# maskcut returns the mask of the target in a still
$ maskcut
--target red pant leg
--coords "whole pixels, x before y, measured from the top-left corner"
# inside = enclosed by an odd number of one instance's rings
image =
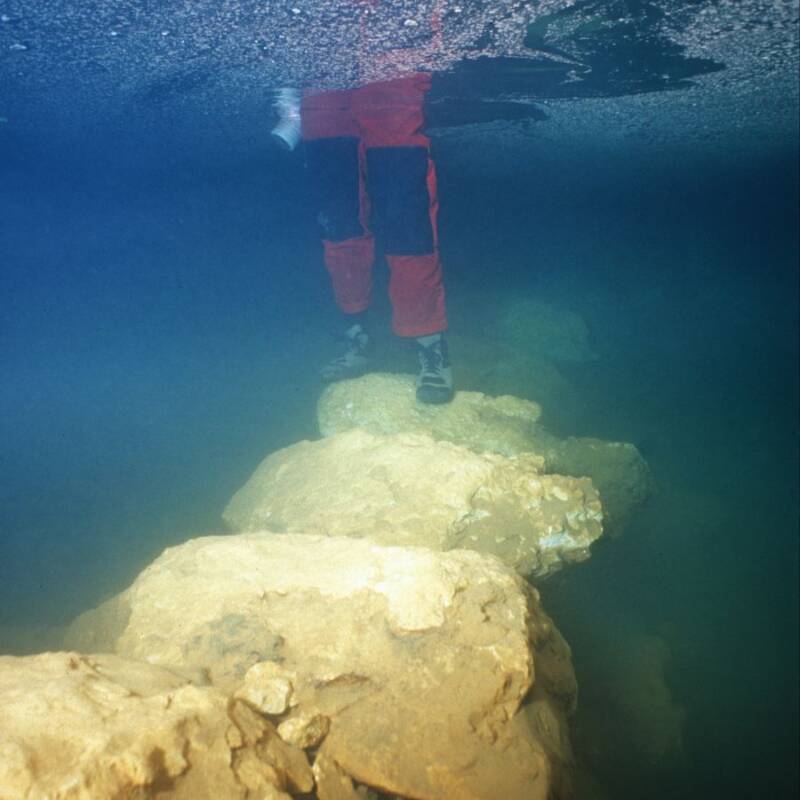
[[[368,227],[368,203],[365,187],[365,157],[359,129],[351,110],[352,91],[331,91],[322,93],[309,93],[303,97],[301,109],[303,136],[306,146],[312,181],[317,183],[316,192],[319,217],[325,231],[323,240],[324,262],[331,278],[337,304],[344,313],[358,313],[370,306],[372,297],[372,270],[374,259],[374,241]]]
[[[410,198],[412,206],[424,205],[429,231],[427,243],[420,245],[420,236],[403,237],[403,231],[392,231],[393,235],[386,236],[386,256],[390,271],[389,291],[393,309],[393,329],[399,336],[416,337],[443,331],[447,326],[444,291],[438,244],[437,218],[438,208],[435,166],[430,155],[430,141],[423,133],[424,119],[423,102],[430,85],[430,75],[416,74],[404,78],[367,85],[354,91],[351,102],[353,114],[360,128],[371,172],[376,173],[381,165],[384,186],[376,188],[377,197],[372,197],[376,206],[385,205],[391,218],[386,226],[390,228],[403,218],[407,198],[393,197],[393,187],[403,184],[404,161],[418,167],[417,150],[422,149],[422,175],[408,191],[413,194],[421,192],[423,196]],[[418,214],[410,227],[419,227]],[[371,190],[374,176],[370,174],[369,183]],[[391,175],[394,168],[401,170],[399,174]],[[394,153],[386,153],[387,148],[396,149]]]

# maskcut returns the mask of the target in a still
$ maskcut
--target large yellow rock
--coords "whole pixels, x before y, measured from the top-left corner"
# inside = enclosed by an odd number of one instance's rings
[[[314,780],[303,752],[282,742],[267,719],[260,730],[247,729],[228,713],[228,699],[214,688],[191,685],[183,678],[157,667],[111,655],[87,656],[69,651],[25,657],[0,657],[0,799],[40,798],[50,800],[100,800],[121,797],[211,800],[261,797],[288,798],[283,789],[311,790]]]
[[[424,548],[382,547],[365,540],[292,534],[254,533],[196,539],[168,550],[139,576],[114,606],[126,613],[89,613],[75,623],[71,636],[85,637],[95,618],[101,621],[107,646],[119,653],[157,665],[200,674],[250,712],[250,721],[269,718],[289,738],[319,747],[318,779],[324,780],[327,797],[347,797],[351,779],[396,795],[423,799],[466,798],[543,800],[562,780],[569,753],[565,717],[573,708],[576,688],[568,648],[540,606],[537,592],[497,559],[469,551],[435,552]],[[547,731],[523,703],[530,700],[548,707]]]
[[[407,433],[427,434],[438,440],[462,445],[478,453],[497,453],[507,456],[515,456],[525,453],[538,455],[542,460],[544,473],[591,478],[603,504],[605,529],[612,534],[620,533],[649,494],[650,480],[648,466],[634,444],[579,437],[557,438],[539,424],[541,409],[537,403],[507,395],[492,397],[475,391],[459,391],[451,404],[439,406],[424,405],[416,402],[414,377],[406,375],[374,373],[356,379],[337,382],[326,388],[319,401],[317,410],[319,430],[324,437],[355,429],[362,429],[376,435]]]
[[[543,578],[567,563],[586,560],[591,544],[602,534],[602,515],[598,496],[588,479],[539,474],[543,460],[529,453],[510,458],[492,453],[478,454],[466,448],[418,434],[378,436],[357,429],[316,441],[298,443],[268,456],[230,502],[222,516],[234,530],[245,531],[268,527],[279,530],[299,530],[331,536],[366,537],[381,544],[424,546],[437,550],[464,548],[496,554],[522,574]]]
[[[324,391],[317,405],[318,426],[323,437],[358,427],[375,434],[415,433],[431,435],[434,439],[463,445],[477,452],[487,451],[512,456],[522,452],[532,452],[531,442],[534,426],[542,413],[538,403],[511,396],[490,397],[479,392],[458,391],[451,403],[440,405],[427,405],[416,402],[413,376],[382,373],[373,373],[357,379],[332,383]]]

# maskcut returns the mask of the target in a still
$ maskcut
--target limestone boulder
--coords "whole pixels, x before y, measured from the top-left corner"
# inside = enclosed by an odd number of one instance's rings
[[[497,323],[499,337],[517,347],[557,362],[581,363],[597,359],[590,343],[589,329],[583,319],[573,311],[555,306],[532,297],[514,299],[500,316]]]
[[[490,397],[479,392],[458,392],[451,404],[443,406],[426,406],[416,403],[414,377],[406,375],[375,373],[360,378],[331,384],[322,394],[317,409],[319,429],[323,437],[358,428],[374,434],[392,434],[406,432],[427,434],[438,440],[462,445],[478,453],[498,453],[509,457],[531,452],[541,457],[545,473],[590,478],[599,492],[604,511],[604,528],[613,535],[621,532],[650,493],[650,479],[647,464],[633,444],[579,437],[559,438],[548,432],[538,421],[542,410],[537,403],[510,396]]]
[[[604,518],[604,528],[611,536],[617,536],[628,526],[636,512],[641,508],[651,493],[651,479],[649,467],[634,444],[623,442],[608,441],[590,437],[570,437],[559,439],[540,428],[533,436],[534,446],[545,462],[545,471],[577,476],[589,476],[597,489],[603,506]]]
[[[72,629],[84,638],[94,619],[100,620],[107,645],[118,653],[162,667],[201,674],[236,705],[235,721],[245,740],[259,740],[262,721],[275,726],[280,737],[316,749],[314,772],[320,798],[356,798],[358,784],[401,797],[544,800],[566,782],[563,774],[570,760],[565,716],[574,708],[576,689],[569,648],[540,606],[538,593],[498,559],[465,550],[440,553],[422,548],[378,546],[368,540],[262,532],[195,539],[168,550],[141,574],[116,604],[128,613],[88,613]]]
[[[242,531],[261,529],[296,530],[330,536],[366,537],[381,544],[423,546],[442,551],[463,548],[495,554],[524,575],[547,577],[566,563],[586,560],[591,544],[602,534],[602,514],[598,495],[588,479],[541,474],[542,458],[526,453],[510,458],[494,453],[478,453],[461,446],[415,434],[380,436],[355,429],[322,440],[298,443],[268,456],[230,502],[222,515],[233,530]]]
[[[439,406],[419,404],[415,398],[415,382],[412,376],[386,373],[373,373],[357,379],[332,383],[323,392],[317,407],[318,423],[321,435],[325,437],[356,428],[377,434],[416,433],[430,435],[435,439],[465,446],[477,452],[494,452],[509,456],[532,451],[531,440],[535,424],[542,413],[538,403],[511,396],[490,397],[479,392],[458,391],[451,403]]]
[[[51,800],[95,800],[114,797],[210,799],[255,797],[290,798],[289,792],[310,791],[314,778],[304,752],[285,743],[266,719],[260,729],[244,726],[224,694],[211,687],[191,685],[184,678],[156,666],[111,655],[86,656],[73,652],[58,652],[26,657],[0,657],[0,798],[47,798]]]

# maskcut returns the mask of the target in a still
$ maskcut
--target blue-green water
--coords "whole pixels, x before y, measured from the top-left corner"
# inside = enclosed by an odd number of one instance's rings
[[[579,182],[598,200],[614,195],[617,201],[572,205],[567,224],[558,223],[564,206],[515,237],[507,228],[494,241],[500,254],[506,246],[515,253],[514,290],[531,292],[579,312],[588,323],[600,358],[565,370],[570,384],[545,413],[545,421],[562,431],[635,442],[648,460],[654,476],[653,497],[622,538],[598,547],[589,563],[544,585],[544,598],[573,647],[583,697],[576,728],[587,759],[601,770],[611,797],[789,797],[797,782],[797,222],[793,184],[795,167],[789,162],[763,169],[691,176],[679,170],[651,186],[622,171],[602,189],[592,185],[592,175],[554,171],[549,178]],[[685,712],[681,750],[653,760],[641,736],[667,737],[677,707]],[[640,717],[618,700],[620,674],[640,704]],[[643,637],[655,637],[664,646],[657,667]],[[665,703],[656,680],[662,669],[671,698]],[[530,193],[530,219],[542,212]]]
[[[554,431],[634,442],[650,462],[654,495],[622,537],[600,544],[589,562],[555,577],[542,588],[546,605],[572,645],[583,699],[573,726],[578,756],[610,797],[790,797],[796,787],[797,687],[797,165],[790,160],[712,174],[652,170],[647,181],[623,163],[594,172],[586,164],[555,162],[512,181],[463,180],[442,157],[442,232],[454,341],[462,334],[496,336],[491,324],[515,298],[530,297],[580,314],[588,325],[595,360],[557,365],[561,378],[546,390],[545,421]],[[327,331],[334,320],[310,220],[304,215],[302,174],[297,165],[267,160],[196,175],[178,169],[134,183],[80,175],[74,165],[62,175],[7,173],[4,226],[2,538],[0,620],[4,651],[19,652],[54,645],[47,630],[120,588],[166,545],[219,526],[219,511],[265,453],[315,433],[316,366],[329,350]],[[411,370],[413,357],[384,334],[386,364]],[[640,738],[673,724],[679,712],[681,741],[651,745]],[[515,375],[516,391],[536,397],[541,375]],[[470,359],[454,346],[455,366]],[[501,383],[468,388],[506,391]]]
[[[690,24],[697,10],[731,16],[728,0],[673,3],[594,1],[550,4],[553,14],[527,26],[516,3],[460,4],[480,22],[481,46],[500,55],[513,17],[532,58],[468,61],[435,82],[433,114],[445,128],[433,133],[440,188],[440,229],[456,386],[494,394],[511,392],[542,402],[545,423],[554,433],[633,442],[650,464],[653,492],[621,537],[600,541],[587,563],[567,569],[540,586],[546,608],[572,646],[581,697],[572,725],[578,798],[794,798],[798,788],[798,202],[796,4],[740,3],[751,10],[704,39]],[[302,156],[270,149],[270,102],[282,62],[237,40],[266,25],[258,1],[193,4],[202,11],[181,21],[157,4],[123,4],[95,30],[71,4],[60,0],[30,13],[15,2],[0,12],[0,205],[0,653],[28,653],[59,646],[59,626],[123,587],[166,546],[221,528],[220,511],[266,453],[316,434],[317,369],[334,351],[329,334],[340,322],[331,301]],[[523,300],[584,320],[592,358],[541,352],[534,341],[504,339],[501,320]],[[385,270],[378,269],[374,314],[379,369],[414,371],[414,354],[389,334]],[[334,2],[274,6],[275,28],[303,36],[303,16]],[[311,40],[282,54],[289,71],[314,60]],[[741,63],[722,61],[742,32]],[[466,40],[470,25],[452,16],[453,37]],[[218,6],[239,11],[236,36]],[[683,52],[692,36],[700,56]]]

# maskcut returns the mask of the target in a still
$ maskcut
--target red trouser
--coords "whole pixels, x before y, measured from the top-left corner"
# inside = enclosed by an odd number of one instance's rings
[[[370,84],[357,89],[304,95],[302,106],[302,122],[308,162],[318,191],[318,208],[325,233],[323,239],[325,264],[331,276],[336,302],[342,311],[352,314],[364,311],[371,303],[374,254],[373,227],[381,238],[390,271],[389,293],[393,309],[393,330],[401,336],[418,337],[445,330],[447,324],[436,225],[438,207],[435,169],[430,154],[429,139],[422,133],[424,97],[430,86],[430,75],[416,74],[404,78]]]

